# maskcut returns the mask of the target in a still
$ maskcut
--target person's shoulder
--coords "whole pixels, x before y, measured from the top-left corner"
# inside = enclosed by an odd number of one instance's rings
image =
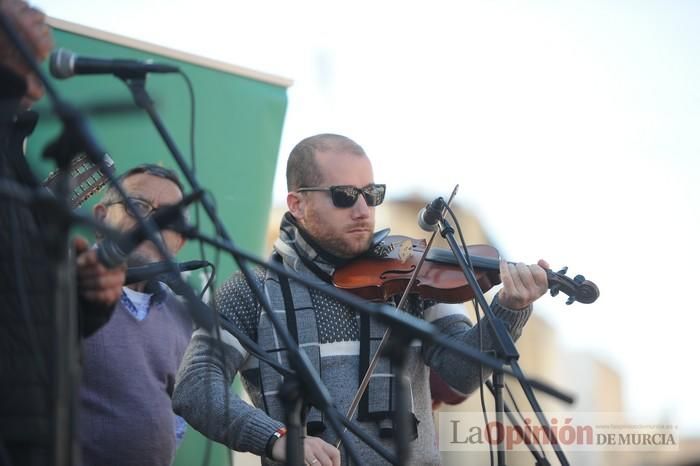
[[[243,272],[239,270],[231,275],[228,279],[226,279],[220,288],[229,287],[249,287],[250,285],[247,280]],[[256,285],[261,285],[265,278],[265,268],[260,266],[254,266],[247,269],[250,271],[250,275],[254,280]]]
[[[226,280],[218,289],[216,293],[216,300],[217,306],[221,309],[244,308],[257,307],[257,298],[250,284],[242,272],[238,271]],[[265,269],[261,267],[251,267],[249,270],[255,286],[261,289],[265,278]]]
[[[242,272],[239,271],[226,280],[217,291],[215,297],[216,309],[222,316],[230,320],[242,330],[250,337],[255,339],[257,334],[256,330],[260,313],[260,305],[256,295],[248,282]],[[258,267],[251,267],[250,270],[255,286],[261,289],[265,278],[265,269]]]

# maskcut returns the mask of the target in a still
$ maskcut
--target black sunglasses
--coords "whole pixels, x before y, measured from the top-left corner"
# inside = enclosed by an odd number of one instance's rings
[[[297,189],[297,192],[322,191],[326,191],[330,192],[331,198],[334,206],[340,208],[350,208],[355,204],[361,193],[364,198],[366,203],[369,207],[375,207],[379,205],[383,202],[386,190],[386,185],[382,184],[371,184],[362,188],[358,188],[354,186],[349,185],[331,186],[327,188],[314,187],[302,188]]]

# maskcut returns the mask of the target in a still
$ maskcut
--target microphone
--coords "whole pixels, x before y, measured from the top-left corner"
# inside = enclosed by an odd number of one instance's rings
[[[156,262],[147,265],[127,268],[126,274],[125,285],[127,285],[148,280],[159,275],[171,272],[170,266],[168,262]],[[188,262],[174,263],[174,264],[178,271],[183,272],[203,268],[209,265],[208,261],[198,260],[186,261]]]
[[[98,245],[97,250],[97,258],[104,265],[109,268],[113,268],[124,262],[130,253],[142,242],[147,239],[147,233],[141,226],[137,226],[124,234],[120,239],[114,240],[107,238]],[[203,192],[200,190],[192,193],[184,197],[179,203],[158,208],[151,216],[149,221],[153,221],[159,230],[167,227],[173,224],[181,224],[185,223],[184,216],[181,209],[201,197]]]
[[[76,75],[101,74],[113,74],[121,78],[134,78],[147,73],[169,73],[178,72],[179,68],[175,66],[155,63],[151,60],[142,61],[129,59],[104,59],[98,58],[82,57],[66,49],[60,48],[51,53],[49,64],[50,72],[54,78],[62,79],[66,79]]]
[[[442,212],[444,208],[445,202],[442,197],[438,197],[430,203],[426,205],[426,207],[420,210],[418,214],[418,226],[425,231],[430,232],[435,231],[438,227],[438,223],[442,218]]]

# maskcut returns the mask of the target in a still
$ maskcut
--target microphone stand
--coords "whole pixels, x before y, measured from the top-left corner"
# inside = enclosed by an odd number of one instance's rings
[[[394,410],[395,432],[395,450],[399,460],[399,464],[404,465],[408,464],[411,438],[411,430],[412,421],[409,415],[410,411],[410,388],[407,383],[406,378],[406,362],[408,354],[406,349],[414,338],[414,334],[405,327],[397,327],[384,348],[384,353],[389,359],[397,375],[394,380],[396,384],[396,406]]]
[[[103,157],[104,152],[95,140],[84,118],[75,109],[59,99],[48,81],[29,54],[25,52],[25,57],[36,73],[42,80],[52,101],[55,113],[61,118],[64,124],[64,131],[60,139],[70,141],[75,147],[85,151],[93,163],[103,170],[122,197],[126,198],[124,190],[105,167]],[[311,388],[314,400],[322,400],[321,409],[328,413],[329,422],[342,440],[344,435],[331,408],[327,391],[316,374],[311,370],[305,353],[295,352],[291,339],[286,330],[275,318],[266,299],[251,279],[251,275],[244,264],[240,264],[242,271],[281,336],[289,340],[286,344],[290,350],[290,363],[298,371],[306,389]],[[193,188],[200,186],[187,168],[174,143],[167,133],[151,104],[148,104],[151,116],[181,168]],[[132,212],[140,225],[165,258],[171,261],[170,256],[150,223],[137,215],[133,206],[126,200],[127,208]],[[212,318],[203,307],[197,305],[197,301],[190,288],[185,298],[189,300],[193,310],[193,318],[201,326],[210,330],[213,325]],[[231,241],[214,211],[211,202],[205,197],[202,203],[220,235],[231,245]],[[375,313],[375,317],[386,322],[395,320],[388,311]],[[348,453],[354,461],[359,462],[357,456],[345,440]],[[483,358],[482,363],[491,367],[501,365]],[[423,337],[427,338],[433,328],[423,328]],[[459,348],[459,345],[451,345],[445,341],[448,347]],[[178,271],[173,263],[172,272]],[[549,392],[557,392],[550,388]],[[290,453],[294,453],[293,447]]]
[[[514,427],[516,432],[518,433],[529,450],[535,459],[535,466],[550,466],[548,459],[536,449],[528,439],[528,437],[524,429],[520,426],[519,422],[508,405],[504,401],[503,405],[505,413]],[[492,382],[486,379],[485,384],[495,398],[495,388]]]
[[[55,282],[53,319],[54,323],[54,350],[56,355],[54,368],[49,368],[49,373],[54,373],[54,416],[53,431],[56,466],[70,466],[80,455],[77,437],[76,413],[78,408],[78,399],[77,395],[81,376],[81,370],[79,362],[78,313],[75,258],[70,242],[69,233],[71,224],[63,218],[56,221],[47,223],[47,255],[50,260]],[[70,199],[70,174],[69,169],[72,153],[57,149],[56,151],[45,153],[43,157],[53,159],[58,169],[56,194],[58,203],[68,206]]]
[[[190,231],[191,237],[196,237],[221,248],[232,254],[248,284],[270,319],[274,327],[288,350],[288,359],[296,375],[289,374],[284,378],[297,377],[288,383],[285,396],[302,398],[303,401],[288,403],[286,416],[293,424],[295,438],[288,434],[286,445],[289,464],[303,464],[303,441],[301,434],[302,411],[306,400],[310,401],[322,411],[326,413],[331,426],[345,444],[348,454],[355,463],[361,464],[357,455],[348,443],[338,421],[339,415],[333,409],[327,389],[313,369],[305,352],[302,352],[272,310],[267,298],[255,283],[251,273],[243,259],[251,261],[294,279],[308,286],[319,289],[318,285],[299,276],[294,276],[284,268],[260,261],[236,248],[207,196],[200,199],[204,209],[222,240],[207,238],[199,233],[195,235]],[[117,72],[118,77],[123,80],[131,91],[136,105],[144,109],[148,114],[167,147],[193,190],[198,191],[202,189],[161,119],[154,106],[152,101],[145,88],[146,72],[136,75],[131,73],[120,76]],[[475,350],[466,352],[472,357],[491,367],[501,367],[500,362],[494,359],[489,360]],[[355,299],[354,306],[360,310],[369,309],[363,300]],[[428,334],[435,340],[435,330],[431,327],[423,329],[424,335]],[[541,384],[548,392],[559,395],[566,399],[571,398]],[[463,354],[467,348],[456,344],[451,344],[451,348],[457,348]],[[333,293],[324,287],[323,291],[336,298],[343,293]],[[379,320],[388,319],[380,314],[374,314]],[[349,298],[345,297],[339,301],[347,303]]]
[[[525,377],[518,363],[519,354],[511,337],[501,320],[495,316],[487,302],[467,257],[468,252],[461,250],[454,237],[454,230],[441,213],[438,222],[441,236],[446,239],[458,263],[462,269],[471,287],[475,293],[475,297],[483,310],[490,324],[498,358],[503,360],[512,370],[522,387],[529,402],[536,414],[551,443],[557,457],[563,466],[569,466],[568,461],[546,419],[530,385]],[[503,377],[505,371],[496,368],[493,373],[493,381],[496,415],[498,424],[503,425],[504,404],[502,390],[504,386]],[[505,450],[504,441],[499,441],[497,455],[499,466],[505,466]]]
[[[295,375],[289,374],[284,378],[296,378],[288,383],[289,394],[299,395],[305,400],[314,400],[321,410],[327,413],[330,424],[342,439],[345,435],[340,426],[339,416],[331,410],[332,403],[330,395],[318,376],[313,370],[306,353],[301,352],[285,328],[274,313],[267,299],[255,283],[251,273],[245,264],[238,262],[239,267],[247,282],[270,319],[275,329],[288,349],[288,358]],[[145,88],[146,73],[115,74],[125,82],[132,93],[136,105],[146,110],[156,128],[191,187],[196,190],[201,189],[199,184],[156,110]],[[297,425],[301,426],[300,412],[295,402],[294,406],[289,405],[288,415],[293,423],[292,429],[296,439],[289,434],[286,443],[289,464],[303,465],[303,439]],[[205,211],[211,220],[218,235],[230,243],[232,241],[208,197],[204,196],[201,201]],[[354,462],[360,464],[359,455],[352,449],[348,447],[348,453]]]

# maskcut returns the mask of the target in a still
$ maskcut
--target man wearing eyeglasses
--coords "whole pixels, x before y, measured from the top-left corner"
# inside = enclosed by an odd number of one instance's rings
[[[84,466],[135,466],[140,465],[171,466],[176,447],[184,434],[186,423],[172,412],[171,399],[176,373],[192,331],[192,322],[185,308],[165,283],[155,280],[125,285],[110,322],[84,342],[84,372],[80,393],[80,436]],[[130,169],[119,178],[138,215],[148,217],[161,207],[178,203],[183,197],[182,186],[176,174],[171,170],[155,165],[146,164]],[[96,218],[121,231],[129,231],[138,224],[115,188],[110,188],[93,210]],[[127,266],[136,267],[164,260],[152,242],[143,242],[127,257]],[[167,228],[159,232],[164,244],[173,257],[184,246],[184,237]]]
[[[322,285],[327,284],[336,267],[367,251],[372,244],[375,221],[375,209],[384,199],[385,185],[375,183],[371,162],[361,147],[349,138],[332,134],[323,134],[304,139],[292,151],[287,164],[288,210],[282,220],[272,259]],[[223,352],[216,345],[216,338],[199,329],[194,334],[179,373],[173,401],[176,410],[193,426],[211,438],[239,451],[249,451],[261,456],[262,465],[284,462],[286,442],[283,409],[277,394],[282,378],[268,364],[260,362],[248,353],[232,335],[222,330]],[[327,387],[340,413],[347,411],[372,354],[385,328],[324,294],[268,271],[257,269],[256,283],[269,298],[273,309],[284,321]],[[454,388],[463,393],[471,393],[481,383],[479,366],[435,346],[414,344],[406,349],[413,421],[410,464],[440,465],[431,410],[428,370],[433,369]],[[512,335],[517,339],[531,312],[531,303],[547,290],[543,260],[540,265],[502,265],[501,276],[505,285],[492,304],[495,313],[503,319]],[[269,320],[241,275],[234,275],[217,292],[217,309],[272,355],[282,355],[284,351]],[[393,370],[388,360],[381,357],[355,419],[360,427],[391,451],[393,447]],[[325,421],[323,414],[312,408],[307,416],[304,458],[308,465],[336,465],[347,462],[347,455],[333,447],[338,438]],[[447,334],[478,347],[479,329],[469,325],[461,310],[416,299],[409,300],[407,311],[433,323]],[[352,445],[366,465],[388,464],[375,451],[351,435]],[[239,371],[254,407],[227,392],[233,377]],[[484,349],[492,349],[490,331],[483,331]],[[279,357],[275,360],[286,364],[286,359]]]

